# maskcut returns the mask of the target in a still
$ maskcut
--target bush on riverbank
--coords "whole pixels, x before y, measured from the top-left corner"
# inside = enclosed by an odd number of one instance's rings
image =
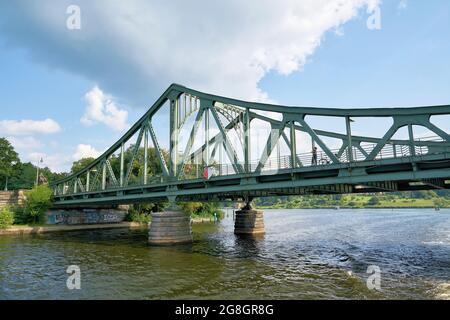
[[[223,211],[221,210],[218,202],[180,202],[178,204],[186,214],[199,217],[210,217],[214,215],[215,212],[219,217],[223,217]]]
[[[14,224],[14,214],[10,207],[8,206],[1,208],[0,211],[0,229],[4,229]]]
[[[51,189],[46,185],[41,185],[35,187],[31,190],[25,192],[25,198],[24,202],[23,211],[20,215],[22,220],[26,220],[22,223],[38,223],[44,221],[46,211],[51,207],[53,193]]]
[[[151,221],[151,215],[147,213],[143,213],[132,211],[128,213],[125,218],[125,221],[138,222],[136,223],[147,224]]]
[[[128,211],[127,215],[125,217],[125,221],[138,222],[138,223],[147,224],[151,221],[151,212],[160,212],[164,211],[167,206],[166,202],[151,202],[147,203],[136,204],[132,205]]]

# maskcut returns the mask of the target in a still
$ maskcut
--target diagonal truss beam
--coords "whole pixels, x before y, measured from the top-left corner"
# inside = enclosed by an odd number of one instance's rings
[[[272,152],[275,146],[278,142],[283,131],[287,123],[283,122],[283,124],[277,128],[272,127],[271,131],[268,137],[265,147],[261,156],[260,157],[259,163],[256,169],[255,168],[255,172],[260,172],[266,163]]]
[[[139,151],[143,136],[144,132],[146,129],[146,125],[144,124],[141,129],[140,131],[133,150],[132,157],[129,162],[128,167],[125,178],[125,186],[128,186],[130,178],[134,160],[135,160],[137,155]]]
[[[382,149],[386,144],[389,139],[396,133],[399,128],[399,127],[394,121],[394,123],[379,142],[377,144],[374,148],[366,158],[366,160],[374,160],[375,158]]]
[[[213,106],[208,109],[210,109],[213,116],[221,134],[223,141],[224,148],[229,158],[236,173],[243,173],[244,170],[243,170],[242,166],[238,161],[237,155],[235,150],[234,149],[227,136],[226,131],[221,122],[216,110],[214,106]]]
[[[291,142],[284,131],[283,129],[282,133],[281,133],[284,140],[290,150],[292,150],[293,147]],[[303,164],[298,156],[296,152],[294,152],[295,154],[295,159],[292,159],[293,162],[292,165],[295,169],[297,163],[299,166],[303,166]],[[295,160],[296,162],[296,163],[294,162]]]
[[[165,161],[155,133],[153,127],[151,123],[151,121],[149,121],[148,126],[148,130],[150,134],[153,144],[154,148],[155,148],[158,159],[160,163],[162,170],[164,176],[169,176],[169,172]]]
[[[204,109],[202,106],[198,112],[195,119],[193,126],[191,130],[188,142],[186,146],[182,160],[180,169],[178,172],[177,177],[180,177],[183,173],[184,175],[184,168],[187,161],[189,157],[189,154],[191,150],[194,143],[194,140],[201,122],[204,113]]]
[[[114,185],[117,186],[119,186],[119,183],[112,168],[109,160],[107,159],[105,162],[106,166]]]
[[[330,159],[331,159],[332,163],[337,163],[341,162],[338,159],[331,151],[315,132],[306,122],[303,118],[303,116],[296,120],[298,121],[305,130],[311,137],[321,148],[327,155]]]

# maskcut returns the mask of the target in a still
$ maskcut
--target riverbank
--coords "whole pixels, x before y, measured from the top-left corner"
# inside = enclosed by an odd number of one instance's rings
[[[0,229],[0,235],[17,235],[34,234],[38,234],[54,232],[65,232],[70,231],[91,230],[106,229],[127,228],[129,229],[147,227],[139,223],[133,222],[122,222],[120,223],[99,224],[83,225],[55,225],[33,226],[12,226],[5,229]]]
[[[386,196],[382,197],[354,195],[345,196],[340,200],[327,199],[323,197],[322,198],[312,199],[306,198],[299,202],[297,199],[290,201],[284,201],[273,204],[268,204],[260,203],[255,206],[261,209],[332,209],[338,207],[344,209],[426,209],[439,207],[442,208],[450,208],[450,201],[445,198],[419,199],[404,199],[400,198],[392,199],[386,199]]]

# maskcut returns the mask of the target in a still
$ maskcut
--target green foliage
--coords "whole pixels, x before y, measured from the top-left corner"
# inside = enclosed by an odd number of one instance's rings
[[[71,173],[76,173],[80,171],[90,164],[96,159],[92,157],[86,157],[88,158],[83,158],[77,161],[73,162],[71,169]]]
[[[217,202],[181,202],[177,204],[182,208],[182,211],[189,215],[206,216],[210,216],[214,214],[215,213],[220,216],[224,215],[223,214],[222,210],[220,210],[220,204]]]
[[[14,214],[14,224],[25,224],[29,223],[31,219],[30,218],[26,213],[24,207],[25,206],[21,206],[17,205],[15,206],[11,206],[11,209]]]
[[[32,189],[32,190],[25,192],[24,211],[26,218],[27,222],[37,223],[43,221],[45,216],[45,212],[51,207],[52,199],[52,190],[48,186],[44,185],[40,185]]]
[[[167,206],[167,202],[149,202],[145,203],[135,204],[131,206],[125,218],[125,221],[131,221],[136,222],[143,223],[147,224],[151,219],[151,212],[160,212],[164,211]]]
[[[375,196],[373,196],[369,199],[368,204],[369,205],[373,205],[371,206],[379,204],[380,202],[379,198]]]
[[[147,213],[141,213],[134,211],[130,211],[125,218],[125,221],[129,221],[136,222],[144,224],[148,224],[151,220],[151,215]]]
[[[5,185],[5,189],[7,189],[8,180],[13,176],[18,174],[20,171],[20,166],[21,166],[19,157],[17,153],[12,146],[8,140],[4,138],[0,138],[0,176]]]
[[[6,228],[10,226],[14,223],[14,214],[10,207],[7,206],[0,209],[0,229],[2,229]]]
[[[144,157],[144,148],[140,147],[134,160],[131,167],[130,178],[129,185],[134,185],[142,183],[142,178],[144,174],[144,168],[142,164],[142,160]],[[148,159],[147,172],[149,181],[156,180],[162,175],[162,167],[155,148],[148,148]],[[113,155],[109,159],[111,166],[113,170],[118,177],[120,170],[120,155]],[[124,159],[125,163],[130,163],[134,153],[135,145],[131,144],[124,152]],[[169,158],[169,153],[165,150],[161,150],[166,163],[170,163]]]
[[[27,163],[22,163],[19,171],[9,178],[8,183],[8,189],[12,190],[23,189],[30,189],[34,187],[36,181],[37,167],[29,162]],[[63,178],[69,174],[65,173],[56,173],[52,172],[48,167],[38,169],[40,173],[47,178],[49,183]],[[5,180],[0,178],[0,184],[4,186]]]

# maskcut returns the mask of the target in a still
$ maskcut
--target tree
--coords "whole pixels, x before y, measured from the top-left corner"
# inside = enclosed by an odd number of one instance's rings
[[[19,157],[17,153],[12,146],[8,140],[4,138],[0,138],[0,176],[4,177],[5,181],[5,190],[9,189],[8,188],[8,179],[12,176],[18,174],[21,166]]]
[[[74,162],[73,163],[71,169],[71,174],[76,173],[80,171],[86,167],[94,161],[95,161],[95,158],[91,157],[86,157]]]
[[[14,223],[14,214],[11,209],[7,206],[0,209],[0,229],[6,228],[10,226]]]
[[[377,196],[373,196],[369,199],[368,204],[369,205],[376,205],[380,203],[380,201],[378,197]]]
[[[34,223],[41,222],[45,216],[46,211],[50,208],[52,201],[52,197],[53,193],[51,189],[46,185],[40,185],[33,188],[32,190],[25,192],[24,211],[29,221]]]

